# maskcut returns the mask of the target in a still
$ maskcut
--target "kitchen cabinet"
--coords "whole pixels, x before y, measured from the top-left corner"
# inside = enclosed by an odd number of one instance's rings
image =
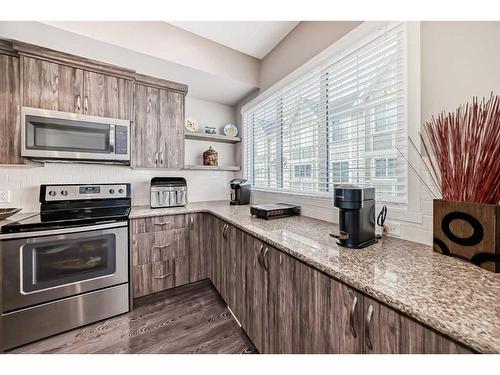
[[[31,57],[23,56],[21,58],[23,73],[23,106],[75,113],[83,113],[84,71],[80,69],[53,62]]]
[[[141,75],[137,75],[134,87],[134,129],[132,166],[138,168],[182,168],[184,163],[184,104],[187,87],[167,81]]]
[[[409,318],[395,310],[380,303],[371,298],[365,296],[363,304],[364,306],[364,353],[391,354],[437,354],[441,353],[458,354],[462,354],[471,353],[468,349],[457,343]]]
[[[209,258],[207,250],[207,240],[209,237],[210,230],[207,225],[208,214],[202,213],[188,214],[189,232],[188,239],[190,267],[190,282],[194,282],[208,278],[208,264]]]
[[[9,46],[0,41],[0,107],[2,108],[0,114],[0,164],[26,164],[25,159],[21,157],[21,133],[20,110],[20,65],[19,58],[14,52],[9,50]]]
[[[130,79],[116,77],[85,70],[79,68],[37,58],[22,56],[23,76],[23,106],[105,117],[124,119],[131,119],[132,103],[132,83]]]
[[[190,263],[189,240],[190,232],[188,215],[172,215],[149,218],[131,219],[131,248],[133,297],[135,298],[174,287],[190,283]]]
[[[260,353],[336,353],[356,354],[367,353],[471,353],[468,349],[461,345],[399,312],[279,250],[211,214],[210,213],[164,216],[132,220],[132,234],[134,251],[134,296],[139,296],[209,277],[216,288]],[[162,253],[153,252],[153,247],[172,243],[173,231],[184,230],[184,240]],[[187,251],[174,249],[186,246]]]
[[[132,80],[123,78],[116,77],[84,70],[83,79],[84,85],[83,110],[83,114],[105,117],[131,120],[132,103],[133,95],[133,85]]]

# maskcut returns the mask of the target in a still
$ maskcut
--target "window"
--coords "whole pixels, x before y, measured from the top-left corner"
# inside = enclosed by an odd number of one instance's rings
[[[401,154],[407,155],[406,74],[406,24],[398,24],[367,38],[342,56],[337,55],[325,60],[319,65],[263,99],[256,98],[243,108],[245,174],[255,188],[285,192],[298,192],[318,196],[331,196],[335,184],[348,183],[360,186],[375,186],[378,201],[405,208],[407,204],[407,165]]]
[[[344,161],[340,162],[333,162],[332,168],[333,170],[333,183],[335,184],[348,183],[349,181],[349,162],[347,161]]]
[[[312,168],[311,164],[304,164],[302,165],[295,165],[294,168],[294,177],[297,178],[311,178],[312,176],[312,171],[311,173]]]

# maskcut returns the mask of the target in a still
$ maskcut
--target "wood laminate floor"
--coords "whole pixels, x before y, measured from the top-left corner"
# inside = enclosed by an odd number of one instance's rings
[[[257,351],[243,330],[238,325],[218,293],[208,279],[164,292],[144,297],[136,301],[134,310],[126,314],[51,337],[16,349],[9,353],[77,353],[81,354],[94,353],[167,353],[171,354],[198,353],[256,353]]]

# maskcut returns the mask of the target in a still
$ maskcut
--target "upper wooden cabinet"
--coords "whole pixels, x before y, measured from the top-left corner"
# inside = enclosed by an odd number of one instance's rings
[[[187,86],[142,75],[136,75],[134,87],[134,131],[132,153],[132,166],[139,168],[182,168],[184,164],[184,130],[185,94],[187,90]]]
[[[22,56],[23,76],[23,106],[38,108],[106,117],[124,119],[131,119],[132,103],[132,84],[131,80],[88,71],[77,68],[35,58]]]
[[[106,117],[131,120],[133,94],[133,84],[131,80],[87,71],[84,71],[83,78],[84,83],[83,110],[84,114]]]
[[[29,107],[41,108],[51,110],[76,113],[83,113],[83,94],[84,80],[83,82],[84,71],[76,68],[34,58],[22,56],[23,81],[23,105]]]
[[[13,47],[21,55],[22,83],[22,105],[25,106],[67,112],[130,120],[132,119],[132,99],[134,72],[131,70],[64,53],[20,42],[14,42]]]
[[[24,164],[25,160],[21,156],[20,149],[21,145],[20,110],[20,79],[19,58],[14,52],[10,50],[8,44],[0,41],[0,164]]]

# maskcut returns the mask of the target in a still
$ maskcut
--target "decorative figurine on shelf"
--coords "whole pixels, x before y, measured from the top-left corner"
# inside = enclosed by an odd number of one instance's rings
[[[186,118],[185,123],[185,127],[187,131],[192,132],[197,132],[199,128],[196,120],[192,118]]]
[[[205,126],[204,128],[204,132],[207,134],[216,134],[216,129],[215,127]]]
[[[218,152],[210,146],[208,150],[206,150],[203,154],[203,165],[212,166],[218,166]]]
[[[238,130],[235,125],[231,124],[226,124],[223,130],[225,135],[229,137],[236,137],[238,134]]]

